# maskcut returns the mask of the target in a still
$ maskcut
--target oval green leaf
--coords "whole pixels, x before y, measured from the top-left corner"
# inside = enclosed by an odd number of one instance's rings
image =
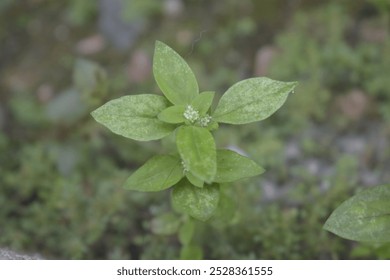
[[[175,105],[165,109],[158,115],[158,119],[164,122],[174,124],[184,123],[186,120],[184,117],[185,106],[183,105]]]
[[[183,168],[181,164],[181,160],[177,157],[172,155],[157,155],[149,160],[129,177],[124,184],[124,188],[131,190],[134,190],[148,192],[160,191],[168,188],[176,184],[184,175]]]
[[[204,184],[204,181],[195,176],[190,172],[186,172],[186,177],[190,183],[194,185],[195,186],[202,188]]]
[[[231,124],[243,124],[262,120],[268,117],[281,107],[285,101],[289,93],[292,92],[298,82],[285,82],[277,81],[263,77],[260,78],[252,78],[241,81],[229,88],[221,98],[213,115],[213,117],[216,121]]]
[[[195,245],[189,244],[191,245],[186,245],[181,248],[180,255],[180,259],[183,260],[202,260],[203,258],[203,251],[201,247],[197,245]]]
[[[175,105],[188,105],[199,93],[198,85],[194,74],[188,65],[181,56],[168,46],[160,41],[156,41],[153,63],[153,71],[156,82],[168,100]]]
[[[215,176],[217,168],[216,159],[216,148],[213,136],[211,134],[206,128],[191,126],[180,126],[176,135],[176,144],[180,155],[187,169],[194,175],[200,179],[207,182],[212,182]]]
[[[179,231],[180,221],[178,217],[172,213],[165,213],[159,215],[151,220],[150,228],[153,233],[159,235],[170,235],[175,233]]]
[[[233,151],[224,149],[220,149],[222,150],[217,150],[217,172],[214,181],[219,183],[223,183],[232,182],[244,178],[255,176],[262,174],[265,170],[252,160]]]
[[[203,115],[207,113],[207,112],[210,108],[212,104],[215,93],[210,91],[206,91],[208,92],[203,92],[201,93],[192,100],[191,104],[195,109],[199,111],[201,115]]]
[[[131,139],[142,141],[146,141],[159,139],[165,137],[175,129],[175,126],[163,122],[158,119],[157,116],[160,112],[169,106],[169,102],[162,96],[150,94],[142,94],[140,95],[134,95],[126,96],[116,99],[110,101],[95,110],[91,114],[96,121],[102,124],[115,133]]]
[[[382,185],[361,192],[344,202],[333,212],[324,225],[324,229],[329,231],[344,238],[357,241],[376,242],[390,242],[390,185]]]
[[[189,215],[194,218],[202,221],[206,221],[213,215],[216,210],[218,206],[220,192],[219,191],[219,185],[217,184],[207,185],[202,188],[195,187],[186,180],[183,180],[173,188],[172,195],[172,203],[174,208],[181,212]]]

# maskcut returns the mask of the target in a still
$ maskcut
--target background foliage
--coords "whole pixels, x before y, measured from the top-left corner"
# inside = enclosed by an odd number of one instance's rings
[[[390,182],[390,125],[390,83],[388,77],[390,61],[389,4],[385,0],[357,1],[192,1],[188,0],[138,1],[103,0],[99,1],[35,1],[1,1],[0,8],[0,66],[0,246],[28,252],[38,252],[46,258],[69,259],[174,259],[179,257],[180,241],[177,236],[178,223],[169,206],[169,192],[151,193],[128,192],[120,187],[129,174],[154,154],[169,151],[169,139],[160,145],[157,141],[139,143],[114,135],[93,121],[89,112],[111,99],[134,93],[158,93],[151,75],[151,61],[155,40],[163,40],[184,56],[195,72],[202,90],[215,89],[219,95],[238,80],[255,76],[268,76],[277,80],[300,81],[300,85],[279,112],[267,121],[238,127],[224,126],[215,134],[220,147],[243,151],[267,170],[261,177],[241,181],[225,189],[226,204],[236,203],[239,211],[228,221],[215,217],[211,223],[198,225],[194,236],[206,259],[317,259],[390,258],[390,245],[357,243],[341,239],[323,230],[322,226],[329,215],[341,202],[364,188]]]

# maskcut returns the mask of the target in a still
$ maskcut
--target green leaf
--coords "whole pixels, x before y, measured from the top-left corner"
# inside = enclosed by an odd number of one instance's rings
[[[199,188],[192,185],[186,180],[183,180],[173,188],[172,195],[172,203],[174,206],[174,208],[183,213],[185,213],[198,220],[205,221],[211,217],[214,213],[217,208],[219,200],[219,185],[215,184],[204,186],[203,188]]]
[[[221,98],[213,115],[213,117],[216,121],[231,124],[243,124],[262,120],[268,117],[281,107],[285,101],[289,93],[292,92],[298,82],[282,82],[269,79],[269,78],[262,77],[260,78],[253,78],[241,81],[229,88]]]
[[[186,119],[184,117],[185,106],[183,105],[175,105],[170,107],[169,107],[160,112],[159,116],[158,114],[158,119],[164,122],[173,124],[184,123]]]
[[[233,222],[236,218],[237,204],[233,196],[237,194],[232,194],[228,193],[222,189],[221,188],[219,204],[214,216],[211,218],[213,225],[214,225],[218,227],[225,227]]]
[[[153,63],[153,71],[156,82],[168,100],[175,105],[188,105],[199,93],[198,85],[194,74],[188,65],[181,56],[168,46],[159,41],[156,41]]]
[[[199,260],[203,259],[203,251],[201,247],[196,245],[186,245],[181,248],[180,255],[180,259],[183,260]]]
[[[104,69],[95,62],[84,59],[77,59],[75,63],[73,75],[73,82],[78,91],[82,93],[95,91],[98,86],[102,86],[106,79],[106,73]]]
[[[131,175],[127,180],[124,185],[125,188],[131,190],[143,191],[147,192],[160,191],[168,188],[176,184],[184,176],[182,167],[180,159],[178,157],[171,155],[157,155],[150,159],[142,166]]]
[[[82,101],[90,107],[90,108],[98,106],[108,93],[108,84],[107,75],[105,71],[101,66],[94,62],[84,59],[77,59],[74,65],[73,76],[73,83],[78,92],[81,97]],[[70,107],[64,106],[66,108]]]
[[[187,245],[190,243],[194,233],[195,229],[195,225],[193,220],[192,219],[188,219],[180,228],[178,234],[179,239],[182,245]]]
[[[205,128],[190,126],[182,126],[177,130],[176,139],[176,144],[180,155],[186,168],[190,171],[197,177],[202,180],[208,182],[212,182],[216,173],[216,149],[214,139],[210,132]]]
[[[189,182],[195,186],[202,188],[204,184],[204,181],[200,179],[195,176],[190,172],[186,172],[186,176]]]
[[[151,230],[154,234],[163,235],[170,235],[176,233],[179,229],[180,221],[177,216],[172,213],[164,213],[152,219],[151,224]]]
[[[142,94],[140,95],[136,95],[124,96],[120,98],[112,100],[108,102],[91,113],[95,120],[99,122],[115,133],[134,140],[145,141],[160,139],[166,136],[174,130],[175,126],[162,122],[156,116],[169,105],[168,101],[162,96],[150,94]]]
[[[206,128],[210,131],[217,130],[219,127],[218,122],[216,122],[216,121],[212,119],[210,123]]]
[[[206,92],[201,93],[192,100],[191,105],[203,115],[207,113],[207,112],[210,108],[212,104],[215,93],[210,91]]]
[[[390,242],[390,185],[382,185],[361,192],[344,202],[333,212],[324,225],[324,229],[329,231],[344,238],[357,241],[380,242]]]
[[[232,182],[244,178],[246,178],[258,175],[264,172],[265,170],[252,160],[233,151],[224,149],[219,149],[221,150],[217,150],[217,172],[214,181],[220,183]]]

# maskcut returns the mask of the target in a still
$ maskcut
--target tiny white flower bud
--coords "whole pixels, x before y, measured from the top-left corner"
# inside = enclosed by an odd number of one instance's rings
[[[199,119],[199,112],[196,110],[190,105],[189,104],[186,108],[186,109],[183,114],[183,115],[186,119],[192,123],[193,123]]]
[[[205,114],[207,115],[199,119],[199,125],[203,127],[209,126],[207,125],[211,122],[212,118],[212,117],[207,114]]]

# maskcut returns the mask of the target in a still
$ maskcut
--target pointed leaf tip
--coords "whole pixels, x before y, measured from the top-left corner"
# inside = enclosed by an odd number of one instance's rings
[[[165,44],[159,41],[156,41],[155,50],[153,60],[153,73],[156,81],[159,87],[169,101],[175,105],[187,105],[198,95],[199,91],[197,81],[195,76],[191,69],[183,58],[171,48]]]
[[[262,174],[265,170],[255,162],[249,158],[241,155],[233,151],[225,149],[217,150],[217,172],[214,181],[219,183],[223,183],[232,182],[241,179],[251,177]]]
[[[112,100],[101,106],[91,113],[92,117],[98,122],[102,124],[115,133],[125,137],[140,141],[145,141],[161,139],[166,136],[174,130],[175,126],[163,122],[158,119],[157,116],[160,112],[169,106],[169,102],[162,96],[150,94],[143,94],[137,95],[124,96],[120,98]]]
[[[264,77],[260,78],[252,78],[241,81],[235,84],[227,90],[225,94],[221,98],[213,115],[214,119],[219,122],[233,124],[244,124],[262,120],[267,118],[279,109],[285,102],[289,93],[292,92],[298,82],[285,82],[277,81]]]
[[[142,166],[131,175],[124,184],[124,188],[131,190],[134,190],[147,192],[160,191],[168,188],[174,185],[182,179],[184,175],[182,165],[179,157],[171,155],[157,155],[150,159]]]

